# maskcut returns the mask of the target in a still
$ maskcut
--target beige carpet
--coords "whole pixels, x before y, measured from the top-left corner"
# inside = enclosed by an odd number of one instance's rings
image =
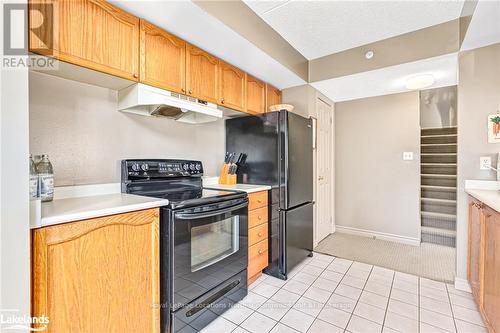
[[[455,274],[455,248],[425,243],[420,246],[415,246],[358,236],[340,233],[336,233],[329,236],[319,243],[314,251],[347,259],[384,267],[397,271],[411,274],[435,280],[447,282],[453,282]]]

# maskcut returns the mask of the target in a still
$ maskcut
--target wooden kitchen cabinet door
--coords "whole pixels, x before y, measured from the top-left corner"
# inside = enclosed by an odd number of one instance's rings
[[[140,44],[140,82],[168,90],[184,94],[185,92],[185,84],[186,68],[185,64],[186,56],[186,43],[182,40],[147,22],[141,19]]]
[[[270,112],[269,107],[273,105],[280,104],[281,104],[281,91],[278,89],[268,84],[266,84],[266,112]]]
[[[29,32],[29,43],[31,52],[52,56],[60,60],[99,71],[124,78],[137,81],[139,76],[139,18],[125,12],[103,0],[47,0],[43,1],[29,0],[29,6],[30,10],[29,19],[30,28],[37,30],[37,33]],[[47,3],[52,4],[53,10],[42,5]],[[46,24],[39,26],[40,22],[45,20]],[[39,15],[39,10],[43,15]]]
[[[484,212],[484,249],[484,259],[483,298],[482,307],[492,332],[500,332],[500,214],[486,206]]]
[[[479,305],[481,302],[482,294],[481,290],[482,278],[482,264],[484,251],[483,246],[484,237],[483,222],[483,211],[482,204],[473,200],[469,202],[468,242],[468,278],[472,291],[474,297]]]
[[[233,66],[219,60],[219,104],[229,108],[241,111],[245,111],[246,89],[246,73]]]
[[[215,57],[200,49],[188,44],[187,46],[186,59],[186,90],[188,95],[208,102],[217,103],[218,87],[218,66],[219,60]]]
[[[246,92],[246,112],[252,114],[257,114],[264,113],[266,110],[265,98],[266,94],[266,84],[250,75],[247,74],[246,87],[247,87]]]
[[[50,319],[46,332],[76,332],[80,333],[103,332],[160,332],[159,302],[159,209],[152,209],[123,214],[115,215],[35,229],[32,234],[32,311],[34,316],[45,315]]]

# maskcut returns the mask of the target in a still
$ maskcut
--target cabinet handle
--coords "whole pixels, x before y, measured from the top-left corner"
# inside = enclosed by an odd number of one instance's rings
[[[134,79],[135,78],[138,78],[138,75],[137,74],[133,74]]]
[[[187,92],[190,94],[192,94],[192,90],[191,89]]]
[[[262,203],[262,200],[258,199],[257,201],[258,203]]]
[[[187,91],[183,88],[181,88],[181,92],[185,93]]]
[[[258,220],[262,220],[262,217],[260,216],[258,216]]]
[[[221,98],[221,103],[224,104],[224,98]]]
[[[261,249],[259,249],[258,254],[262,254],[264,251]]]
[[[260,231],[258,234],[259,237],[262,237],[262,233]]]

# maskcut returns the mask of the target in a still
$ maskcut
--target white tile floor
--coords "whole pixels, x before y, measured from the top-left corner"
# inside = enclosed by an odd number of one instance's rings
[[[362,263],[351,261],[322,254],[315,253],[313,258],[308,258],[291,272],[288,280],[284,281],[265,275],[251,285],[248,296],[205,328],[202,332],[273,333],[283,332],[334,333],[340,332],[363,333],[381,332],[388,333],[398,332],[409,333],[413,332],[428,333],[451,332],[464,333],[487,332],[470,293],[457,290],[451,285]]]

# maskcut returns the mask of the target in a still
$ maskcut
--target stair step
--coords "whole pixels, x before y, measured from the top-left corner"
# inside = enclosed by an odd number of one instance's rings
[[[456,175],[456,163],[422,163],[421,166],[421,170],[422,174],[435,174],[452,175]]]
[[[455,137],[457,136],[456,132],[455,134],[435,134],[421,135],[421,138],[436,137]]]
[[[455,163],[456,165],[457,159],[457,155],[455,154],[443,153],[435,153],[433,154],[421,154],[421,162],[424,163],[445,163],[447,164],[451,163]]]
[[[425,185],[421,185],[421,188],[424,189],[440,191],[456,191],[456,187],[454,186],[443,186]]]
[[[421,135],[425,135],[442,134],[456,134],[457,132],[457,127],[455,126],[451,127],[435,128],[422,128],[421,131]]]
[[[436,178],[441,178],[456,179],[456,175],[437,174],[436,174],[421,174],[421,177]]]
[[[458,144],[455,143],[451,144],[421,144],[421,154],[434,153],[457,153],[457,145]]]
[[[452,220],[456,221],[456,214],[450,214],[431,212],[426,212],[422,211],[421,214],[422,217],[438,218]]]
[[[422,143],[421,146],[455,146],[458,144],[456,143]]]
[[[455,135],[440,135],[438,136],[421,136],[421,144],[456,144],[457,142],[457,136]]]
[[[455,236],[456,238],[456,231],[454,230],[445,229],[433,227],[429,227],[423,226],[425,227],[421,227],[422,234],[423,233],[435,235],[450,237],[454,238]]]
[[[433,227],[445,229],[454,230],[456,229],[456,221],[454,220],[441,218],[437,217],[421,216],[421,226],[424,227]]]
[[[421,163],[422,166],[455,166],[458,164],[454,163]]]
[[[431,198],[421,198],[422,203],[423,202],[437,204],[452,205],[456,205],[456,200],[449,199]]]

